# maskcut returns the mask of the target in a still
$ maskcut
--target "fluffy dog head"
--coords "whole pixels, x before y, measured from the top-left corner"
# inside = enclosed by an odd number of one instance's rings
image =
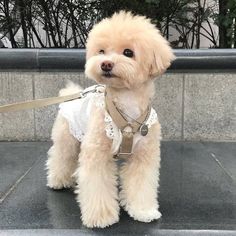
[[[162,73],[169,67],[171,62],[174,58],[173,52],[168,43],[161,35],[159,31],[150,21],[150,20],[142,16],[135,16],[128,12],[122,11],[114,14],[111,18],[107,18],[96,24],[89,34],[87,44],[87,48],[85,72],[88,77],[93,79],[98,83],[104,84],[118,88],[131,88],[136,87]]]

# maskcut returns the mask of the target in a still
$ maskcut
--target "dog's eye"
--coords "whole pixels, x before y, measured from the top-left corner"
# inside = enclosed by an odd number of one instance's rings
[[[99,52],[99,54],[104,54],[105,52],[102,48]]]
[[[128,57],[132,58],[134,56],[134,52],[133,51],[129,49],[125,49],[123,52],[123,56],[124,54],[127,58]]]

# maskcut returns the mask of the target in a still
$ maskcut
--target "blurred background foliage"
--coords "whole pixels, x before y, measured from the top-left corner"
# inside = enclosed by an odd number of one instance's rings
[[[64,48],[84,48],[85,46],[88,33],[94,24],[103,18],[111,15],[118,10],[127,10],[150,17],[153,23],[160,29],[162,33],[171,43],[174,48],[200,48],[201,40],[208,39],[212,48],[226,48],[235,47],[236,43],[236,39],[235,35],[236,29],[236,0],[134,0],[118,0],[114,1],[104,0],[6,0],[0,0],[0,33],[4,36],[8,37],[13,47],[21,47],[28,48],[35,47]],[[173,39],[173,32],[179,36]],[[216,34],[214,26],[218,26]]]

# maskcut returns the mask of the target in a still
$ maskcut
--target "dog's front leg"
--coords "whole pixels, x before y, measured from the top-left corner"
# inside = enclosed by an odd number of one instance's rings
[[[120,198],[121,204],[128,213],[132,217],[136,220],[144,222],[149,222],[156,219],[160,218],[161,214],[158,210],[159,207],[157,199],[159,177],[160,159],[160,126],[158,123],[152,126],[147,136],[143,137],[135,147],[134,153],[127,161],[122,167],[120,172],[121,182],[121,187]]]
[[[79,202],[81,210],[83,224],[89,227],[106,227],[115,223],[119,220],[119,207],[118,200],[117,177],[117,167],[111,151],[111,140],[105,135],[104,118],[98,111],[94,111],[94,115],[89,122],[89,126],[84,140],[81,146],[81,152],[79,158],[79,167],[75,174],[78,185],[76,193],[78,193],[77,200]]]

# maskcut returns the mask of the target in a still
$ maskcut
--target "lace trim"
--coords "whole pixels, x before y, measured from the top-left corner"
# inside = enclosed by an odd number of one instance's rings
[[[113,139],[114,139],[115,135],[115,131],[118,131],[118,129],[114,123],[111,117],[105,109],[104,93],[103,96],[97,96],[95,103],[96,106],[105,110],[105,115],[104,119],[105,123],[105,131],[108,138]]]
[[[100,108],[105,109],[105,103],[104,98],[105,100],[104,95],[105,94],[96,94],[95,97],[94,101],[95,99],[95,105]]]
[[[148,125],[149,128],[155,123],[159,120],[158,119],[156,111],[152,108],[151,107],[151,111],[149,116],[146,122],[145,121],[146,125]]]
[[[112,120],[111,116],[106,112],[105,113],[105,119],[104,117],[105,125],[105,129],[107,137],[111,139],[114,139],[115,135],[115,131],[118,132],[118,128],[117,127]]]
[[[79,142],[82,142],[83,138],[84,138],[85,134],[78,129],[74,130],[74,128],[73,130],[70,124],[69,126],[70,132],[74,134],[73,135],[77,140],[78,138]]]
[[[104,119],[105,123],[105,128],[106,134],[108,138],[113,139],[115,138],[115,133],[116,135],[119,131],[117,127],[113,121],[111,117],[108,113],[109,112],[105,111],[105,115]],[[151,111],[149,116],[146,122],[145,123],[149,128],[155,123],[159,120],[158,119],[156,111],[152,108],[151,107]],[[96,96],[96,103],[95,101],[96,106],[100,108],[105,109],[105,107],[104,94],[98,94],[101,96]]]

